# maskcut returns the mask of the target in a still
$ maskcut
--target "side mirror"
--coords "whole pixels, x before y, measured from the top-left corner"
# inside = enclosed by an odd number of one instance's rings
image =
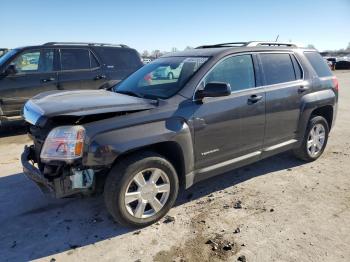
[[[8,66],[4,73],[6,74],[4,75],[13,75],[17,73],[17,70],[15,65],[12,64]]]
[[[231,93],[231,89],[230,84],[222,82],[211,82],[206,84],[203,90],[198,90],[195,95],[195,99],[201,100],[202,99],[205,97],[218,97],[229,96]]]

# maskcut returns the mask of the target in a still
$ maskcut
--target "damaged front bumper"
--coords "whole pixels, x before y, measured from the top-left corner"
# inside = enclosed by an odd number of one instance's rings
[[[33,146],[29,147],[25,145],[24,151],[21,156],[21,162],[23,167],[23,171],[26,176],[31,180],[36,183],[43,193],[52,195],[57,198],[61,198],[77,194],[90,194],[94,191],[95,187],[95,180],[94,171],[91,169],[84,169],[82,170],[74,168],[69,168],[67,173],[62,173],[59,177],[49,178],[45,177],[43,173],[34,165],[35,159],[35,152]]]

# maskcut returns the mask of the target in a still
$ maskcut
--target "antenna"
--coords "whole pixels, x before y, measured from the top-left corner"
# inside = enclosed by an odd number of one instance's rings
[[[279,38],[279,33],[276,38],[275,42],[277,42]]]

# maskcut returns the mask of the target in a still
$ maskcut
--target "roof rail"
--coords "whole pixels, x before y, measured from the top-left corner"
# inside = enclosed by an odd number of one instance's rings
[[[263,41],[265,42],[259,41],[250,41],[252,42],[248,42],[246,46],[248,47],[265,46],[285,46],[292,47],[296,47],[298,46],[294,43],[287,42],[283,42]]]
[[[79,45],[96,46],[117,46],[125,48],[128,48],[128,46],[123,44],[117,44],[101,43],[97,43],[79,42],[48,42],[42,45],[45,45],[43,46],[54,45]]]
[[[228,43],[223,43],[211,45],[204,45],[196,47],[196,49],[207,48],[224,47],[238,47],[247,46],[245,45],[249,42],[232,42]]]
[[[196,49],[207,48],[226,47],[247,47],[266,46],[273,46],[278,47],[280,46],[297,47],[297,45],[293,43],[274,42],[264,41],[252,41],[248,42],[239,42],[223,43],[211,45],[205,45],[197,47],[196,48]]]

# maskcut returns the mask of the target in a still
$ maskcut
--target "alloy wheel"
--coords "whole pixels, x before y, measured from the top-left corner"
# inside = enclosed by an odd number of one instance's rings
[[[308,154],[312,157],[315,157],[322,152],[322,150],[324,146],[325,140],[325,136],[326,132],[324,126],[321,124],[315,124],[311,129],[308,136],[307,143],[307,150]]]
[[[166,203],[169,197],[170,193],[170,185],[169,178],[166,173],[162,170],[158,168],[148,168],[136,174],[129,183],[126,190],[125,195],[125,205],[127,210],[129,214],[139,219],[151,217],[160,211]]]

